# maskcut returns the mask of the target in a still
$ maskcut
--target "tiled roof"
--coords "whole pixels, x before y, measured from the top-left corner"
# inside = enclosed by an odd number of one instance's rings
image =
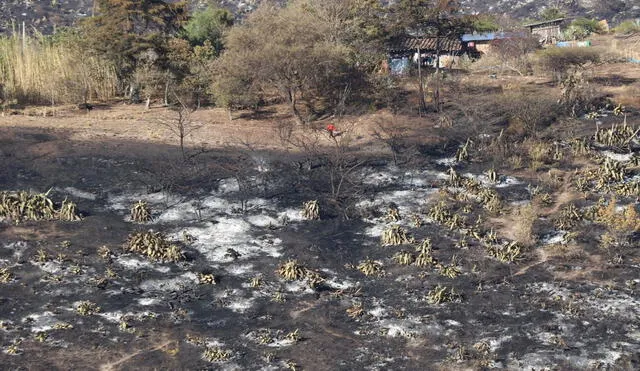
[[[420,49],[423,51],[435,51],[437,48],[437,38],[433,37],[428,38],[407,38],[399,39],[391,43],[387,48],[391,51],[403,51]],[[462,42],[458,39],[446,38],[440,38],[440,48],[438,48],[444,52],[451,51],[461,51],[463,48]]]

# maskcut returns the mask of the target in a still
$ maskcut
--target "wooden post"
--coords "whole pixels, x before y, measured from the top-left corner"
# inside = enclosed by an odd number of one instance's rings
[[[424,99],[424,90],[422,74],[421,67],[422,60],[420,47],[418,45],[417,49],[418,59],[418,64],[419,86],[419,95],[420,93],[419,102],[420,106],[419,107],[419,115],[422,116],[422,112],[426,111],[426,103]]]
[[[26,32],[25,21],[23,21],[22,24],[22,44],[23,52],[26,48]]]

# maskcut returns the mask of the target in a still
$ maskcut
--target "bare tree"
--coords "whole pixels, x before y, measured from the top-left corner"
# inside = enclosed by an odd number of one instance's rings
[[[363,165],[365,161],[356,157],[354,152],[353,139],[355,124],[351,123],[344,123],[340,125],[339,135],[322,130],[306,129],[294,130],[292,125],[283,125],[280,129],[280,137],[284,146],[292,146],[301,150],[306,154],[307,158],[300,167],[309,170],[317,168],[322,169],[322,178],[328,180],[332,200],[337,201],[343,194],[345,183],[350,183],[353,172]]]
[[[173,117],[164,117],[159,119],[158,123],[169,130],[174,135],[178,137],[181,154],[185,163],[188,159],[187,153],[185,147],[185,139],[195,131],[201,128],[203,124],[193,121],[191,116],[195,109],[189,108],[180,100],[178,96],[174,94],[175,98],[178,102],[178,106],[170,110],[174,113]]]
[[[398,157],[402,151],[406,146],[406,142],[407,132],[406,128],[395,125],[396,115],[394,115],[393,123],[389,124],[384,124],[378,121],[377,125],[372,134],[375,139],[383,143],[388,147],[392,154],[393,160],[396,166],[398,163]]]

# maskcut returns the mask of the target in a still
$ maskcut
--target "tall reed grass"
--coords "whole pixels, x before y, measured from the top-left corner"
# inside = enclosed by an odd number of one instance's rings
[[[55,42],[42,37],[28,37],[24,40],[17,35],[0,37],[0,103],[9,104],[46,104],[81,103],[94,100],[108,100],[116,95],[118,84],[118,78],[114,66],[97,56],[88,54],[81,47],[63,42]]]

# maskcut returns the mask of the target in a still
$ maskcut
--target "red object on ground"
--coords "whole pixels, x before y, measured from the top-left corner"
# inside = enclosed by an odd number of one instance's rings
[[[333,124],[329,124],[326,129],[328,130],[326,131],[332,132],[336,130],[335,126]]]

